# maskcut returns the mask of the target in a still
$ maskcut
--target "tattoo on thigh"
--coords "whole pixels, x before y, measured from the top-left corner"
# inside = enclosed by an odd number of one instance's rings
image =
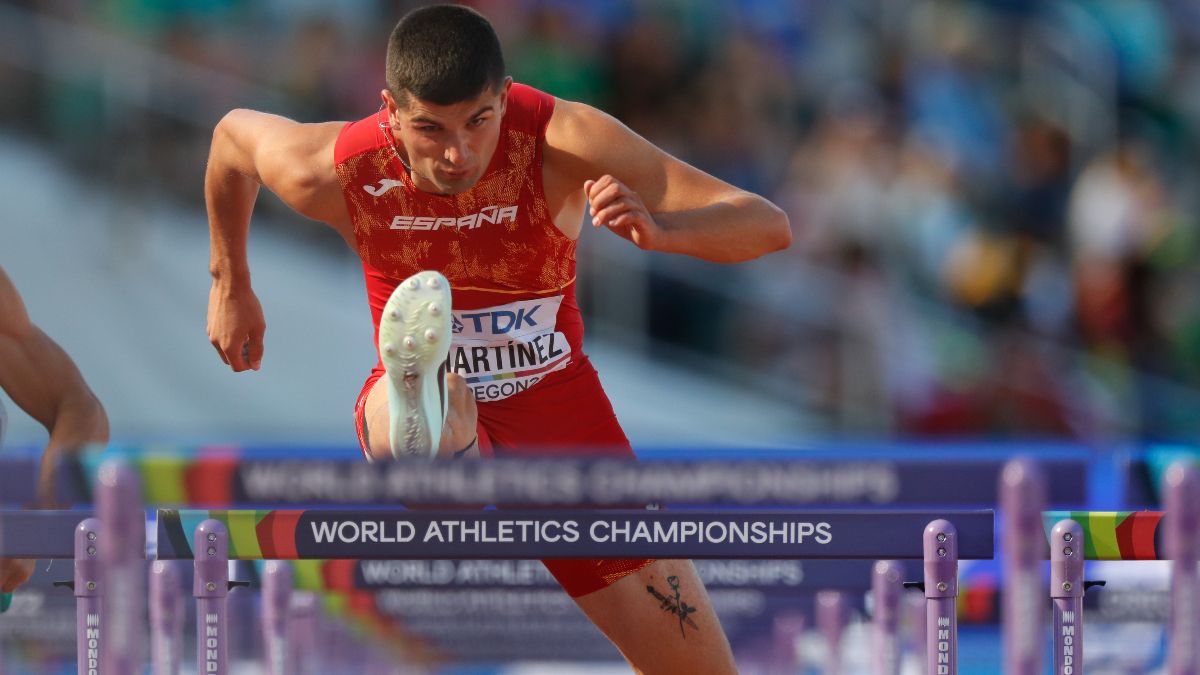
[[[681,634],[686,640],[684,628],[685,624],[696,630],[699,628],[689,615],[697,611],[697,607],[688,605],[685,601],[681,599],[681,594],[679,589],[680,583],[677,576],[668,576],[667,581],[674,595],[668,596],[661,593],[651,585],[646,586],[647,591],[659,601],[661,610],[678,617]]]

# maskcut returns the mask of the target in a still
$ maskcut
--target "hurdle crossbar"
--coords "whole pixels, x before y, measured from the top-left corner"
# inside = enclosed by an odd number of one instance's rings
[[[198,454],[147,452],[124,458],[142,475],[146,503],[161,507],[222,508],[305,508],[324,507],[363,508],[419,504],[439,508],[454,504],[505,504],[517,508],[564,507],[632,508],[650,503],[708,506],[842,508],[928,508],[932,505],[989,509],[997,495],[991,488],[1004,462],[997,456],[913,453],[901,459],[878,455],[805,453],[803,460],[780,458],[674,459],[532,458],[499,458],[483,462],[434,462],[412,459],[367,464],[357,454],[344,453],[340,459],[216,451]],[[1085,459],[1081,456],[1047,461],[1044,468],[1052,480],[1054,504],[1075,505],[1087,502]],[[64,504],[91,503],[96,458],[70,457],[59,468],[56,491]],[[3,494],[5,503],[17,504],[34,501],[27,479]]]
[[[542,558],[699,558],[922,559],[921,534],[931,519],[944,518],[955,521],[962,533],[963,558],[990,559],[993,555],[994,520],[992,511],[730,511],[696,510],[664,511],[627,510],[585,511],[463,511],[327,510],[216,511],[163,509],[158,514],[157,556],[164,559],[193,557],[188,535],[206,518],[224,521],[230,532],[231,559],[314,559],[347,558],[369,559]]]
[[[0,510],[0,555],[8,557],[46,559],[73,559],[75,555],[74,544],[75,528],[84,520],[95,516],[94,512],[71,510]]]
[[[547,528],[552,521],[572,520],[579,525],[621,517],[633,525],[644,519],[652,529],[656,518],[668,528],[671,522],[748,521],[765,516],[765,522],[801,522],[837,524],[834,540],[826,544],[815,543],[816,537],[806,537],[803,545],[751,544],[740,547],[698,543],[661,544],[600,542],[592,545],[594,550],[604,549],[602,557],[619,557],[622,546],[641,552],[641,557],[749,558],[920,559],[920,546],[911,543],[908,530],[938,517],[952,521],[964,532],[963,559],[991,558],[992,511],[973,510],[915,511],[822,510],[770,511],[709,510],[649,511],[408,511],[380,508],[357,510],[320,509],[298,510],[159,510],[163,514],[194,526],[207,516],[225,521],[230,527],[237,558],[246,549],[245,559],[263,558],[263,553],[286,553],[305,539],[294,532],[282,537],[286,524],[326,522],[355,518],[364,521],[408,522],[426,529],[431,521],[460,521],[482,528],[499,522],[525,520]],[[1170,560],[1161,542],[1165,527],[1164,512],[1137,511],[1126,512],[1045,511],[1042,516],[1047,532],[1058,521],[1069,517],[1082,525],[1088,538],[1085,560]],[[80,521],[95,514],[86,510],[0,510],[0,553],[7,556],[46,559],[73,559],[73,530]],[[475,542],[439,548],[439,541],[366,544],[375,558],[566,557],[598,557],[584,551],[583,531],[579,542]],[[190,549],[163,542],[164,525],[159,524],[159,558],[190,557]],[[347,555],[315,554],[309,546],[283,558],[353,558],[355,546],[341,546]],[[972,546],[970,536],[973,526],[987,542],[986,549]],[[893,524],[910,524],[903,534],[898,534]],[[514,544],[525,554],[512,555]],[[317,548],[339,550],[312,542]]]

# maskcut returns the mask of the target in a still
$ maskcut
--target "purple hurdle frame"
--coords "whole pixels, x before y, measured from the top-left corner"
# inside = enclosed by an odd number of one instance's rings
[[[98,549],[101,527],[100,521],[95,518],[88,518],[81,521],[76,528],[74,537],[75,553],[73,588],[76,599],[77,651],[77,672],[81,675],[96,675],[100,673],[105,651],[105,642],[108,637],[101,615],[103,583],[101,579]]]
[[[1002,626],[1004,672],[1008,675],[1039,675],[1043,674],[1046,616],[1046,606],[1043,588],[1042,565],[1047,553],[1041,515],[1046,503],[1046,484],[1044,474],[1036,463],[1022,457],[1006,464],[1000,478],[999,502],[1003,519],[1001,552],[1004,584]]]
[[[768,672],[792,673],[803,672],[804,664],[800,662],[800,655],[797,646],[797,641],[803,636],[807,623],[803,614],[796,612],[784,612],[776,616],[772,623],[772,652],[769,662]]]
[[[103,578],[104,600],[102,604],[103,626],[106,631],[102,660],[104,673],[134,673],[143,671],[145,660],[144,653],[146,576],[145,553],[145,513],[142,506],[140,485],[137,477],[129,467],[121,463],[110,461],[101,466],[98,474],[97,513],[102,531],[98,546]]]
[[[290,565],[285,561],[267,561],[264,566],[261,595],[262,603],[262,622],[264,653],[266,672],[270,675],[287,675],[295,670],[286,660],[289,652],[288,633],[293,582],[293,575]]]
[[[817,592],[815,600],[816,612],[816,625],[827,646],[828,652],[828,659],[824,672],[830,675],[840,675],[842,671],[842,643],[848,617],[848,603],[844,593],[836,590],[825,590]]]
[[[927,630],[926,620],[927,608],[927,602],[922,591],[911,590],[905,585],[905,591],[902,597],[901,604],[903,613],[904,633],[904,651],[912,655],[916,662],[917,669],[923,672],[926,668],[926,652]]]
[[[297,591],[292,593],[291,604],[288,611],[289,621],[288,625],[287,658],[295,667],[293,672],[297,675],[306,675],[323,671],[322,652],[313,648],[317,640],[317,629],[318,615],[317,599],[314,593],[307,591]]]
[[[1197,580],[1197,564],[1200,557],[1200,480],[1195,465],[1188,462],[1176,462],[1169,467],[1165,476],[1165,509],[1167,513],[1164,545],[1168,556],[1172,560],[1171,591],[1167,669],[1168,675],[1200,675],[1200,584]]]
[[[898,630],[900,615],[900,603],[903,591],[902,582],[902,568],[897,561],[877,561],[873,568],[871,593],[873,610],[872,623],[872,672],[876,675],[899,675],[901,663]]]
[[[826,542],[763,542],[762,548],[691,541],[664,541],[641,547],[626,541],[614,550],[602,539],[572,544],[571,553],[584,555],[605,554],[616,557],[657,557],[742,558],[781,557],[824,559],[912,558],[919,553],[926,562],[927,595],[934,613],[933,653],[937,655],[940,639],[945,640],[943,663],[952,657],[950,641],[957,631],[952,611],[944,611],[945,620],[935,617],[943,605],[952,610],[957,588],[957,562],[961,554],[971,559],[993,557],[993,514],[985,511],[922,512],[916,511],[820,511],[807,512],[841,535]],[[202,636],[197,652],[204,673],[219,673],[228,666],[223,602],[232,584],[228,580],[229,532],[221,522],[208,518],[194,532],[184,532],[182,524],[209,517],[209,512],[159,509],[156,555],[161,560],[193,560],[196,567],[195,592]],[[72,531],[87,514],[75,511],[0,512],[6,554],[15,557],[71,559],[75,552]],[[657,512],[612,510],[599,515],[595,511],[555,512],[554,520],[570,517],[585,525],[617,517],[642,522],[669,523],[701,518],[722,522],[753,517],[764,523],[791,522],[777,511],[747,512]],[[353,543],[354,555],[347,556],[346,542],[321,542],[309,528],[299,527],[294,530],[296,559],[320,559],[337,556],[388,559],[396,552],[386,546],[361,548]],[[562,549],[546,540],[529,543],[517,553],[496,541],[453,542],[451,557],[486,558],[501,550],[508,557],[556,557]],[[315,523],[376,516],[376,511],[305,509],[303,516]],[[447,554],[445,542],[404,543],[404,557],[437,559]],[[445,516],[434,511],[383,512],[400,522],[431,523]],[[467,523],[497,523],[499,513],[451,511],[453,517]],[[124,539],[140,541],[145,531],[143,515],[138,513],[136,528],[128,528]],[[504,519],[519,515],[535,520],[546,518],[542,511],[505,511]],[[218,512],[217,517],[239,520],[248,512],[234,510]],[[938,673],[951,673],[949,663],[938,664]],[[113,485],[119,484],[120,471],[113,470]],[[143,660],[125,673],[144,669]],[[129,555],[129,548],[113,547],[114,551]],[[117,514],[134,511],[127,508],[112,508]],[[919,545],[915,537],[917,528],[923,532]],[[965,527],[961,534],[949,519]]]
[[[929,523],[924,532],[924,591],[927,602],[926,623],[926,640],[927,672],[931,675],[957,675],[957,629],[956,600],[958,592],[958,563],[959,555],[957,530],[948,520],[938,519]]]
[[[178,561],[155,561],[151,566],[149,589],[150,606],[149,611],[151,631],[151,662],[153,675],[176,675],[180,670],[184,604],[183,606],[182,579]]]
[[[1050,593],[1053,609],[1053,650],[1054,674],[1059,675],[1077,675],[1082,674],[1083,634],[1084,560],[1085,543],[1081,526],[1075,520],[1065,519],[1055,524],[1050,537]]]
[[[226,600],[229,590],[228,562],[228,530],[224,524],[214,519],[205,519],[195,530],[193,544],[195,553],[193,595],[196,600],[197,667],[199,674],[225,675],[228,671],[227,611]]]

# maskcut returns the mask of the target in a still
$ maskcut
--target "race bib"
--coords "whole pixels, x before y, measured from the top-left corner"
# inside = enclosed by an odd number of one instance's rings
[[[548,374],[566,367],[571,362],[571,348],[564,334],[555,330],[557,315],[563,296],[521,301],[491,308],[453,311],[452,338],[449,356],[449,369],[464,377],[479,402],[502,400],[530,388]]]

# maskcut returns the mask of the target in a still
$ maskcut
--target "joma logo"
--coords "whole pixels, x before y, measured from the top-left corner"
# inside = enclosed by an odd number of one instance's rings
[[[362,186],[365,191],[373,196],[378,197],[395,187],[402,187],[405,185],[402,181],[391,179],[381,179],[378,185],[366,185]]]

